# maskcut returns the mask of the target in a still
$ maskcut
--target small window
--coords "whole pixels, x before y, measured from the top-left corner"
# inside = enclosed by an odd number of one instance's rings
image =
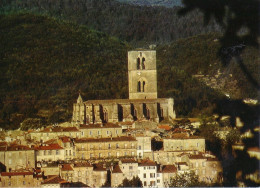
[[[143,81],[143,86],[142,91],[145,92],[145,81]]]
[[[92,131],[89,131],[89,135],[92,135]]]
[[[143,56],[142,61],[142,69],[145,69],[145,58]]]
[[[145,180],[144,182],[144,186],[147,186],[147,184]]]
[[[146,178],[146,173],[145,174],[144,172],[143,177]]]
[[[139,81],[137,85],[137,92],[141,92],[141,82]]]
[[[137,70],[139,70],[141,65],[140,62],[140,58],[137,58]]]
[[[129,170],[132,170],[133,168],[133,166],[129,166]]]

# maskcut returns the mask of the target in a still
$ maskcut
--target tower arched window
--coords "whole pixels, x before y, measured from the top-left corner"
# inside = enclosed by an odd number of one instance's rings
[[[138,71],[141,67],[140,58],[138,56],[137,61],[137,69]]]
[[[142,90],[144,93],[145,91],[145,81],[143,81]]]
[[[142,61],[142,69],[145,69],[145,58],[143,56]]]
[[[139,81],[137,85],[137,92],[141,92],[141,82]]]

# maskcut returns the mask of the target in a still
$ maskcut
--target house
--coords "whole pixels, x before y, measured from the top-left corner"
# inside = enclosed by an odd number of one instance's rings
[[[98,139],[91,138],[87,138],[75,139],[76,153],[76,157],[79,159],[101,159],[112,158],[127,157],[131,157],[129,156],[135,157],[136,155],[136,150],[137,142],[135,138],[131,137],[121,136],[123,137],[105,138],[96,138]]]
[[[151,152],[151,137],[149,136],[142,135],[138,134],[140,135],[136,135],[137,145],[137,157],[142,159],[145,152]]]
[[[138,165],[138,176],[142,182],[144,188],[145,187],[157,187],[155,186],[161,187],[161,185],[162,181],[160,180],[160,183],[157,184],[157,164],[154,162],[148,159],[144,159],[146,160],[142,160]],[[160,176],[159,179],[160,179],[162,178]]]
[[[205,139],[197,136],[190,135],[187,133],[175,133],[164,139],[163,140],[164,151],[177,151],[192,150],[196,151],[205,152]]]
[[[122,183],[124,179],[124,175],[121,169],[119,168],[121,167],[117,164],[118,165],[112,166],[111,173],[111,187],[118,187],[121,183],[122,185]]]
[[[0,163],[2,163],[5,167],[6,171],[11,172],[9,171],[20,169],[31,169],[35,168],[35,161],[36,161],[35,157],[35,153],[34,149],[27,146],[21,145],[15,145],[17,144],[13,145],[5,146],[0,147]]]
[[[107,172],[106,165],[101,163],[97,163],[99,164],[93,164],[94,167],[92,177],[92,181],[90,185],[88,186],[102,187],[100,186],[104,185],[107,180]]]
[[[63,184],[69,183],[68,182],[60,177],[61,176],[56,175],[54,176],[52,176],[44,180],[45,181],[41,184],[41,188],[58,188],[62,187],[62,183]]]
[[[79,129],[81,133],[81,138],[103,138],[118,137],[122,136],[122,129],[119,125],[112,123],[106,123],[102,124],[91,124],[85,125],[81,124],[79,127]]]
[[[134,176],[138,176],[138,162],[136,160],[132,159],[121,159],[119,162],[119,166],[123,174],[125,180],[126,177],[129,180],[133,179]]]
[[[36,152],[36,156],[37,162],[46,161],[53,161],[64,160],[65,158],[65,151],[63,147],[62,147],[58,144],[42,144],[42,145],[35,147]]]
[[[30,132],[28,137],[32,140],[38,141],[42,141],[44,142],[51,139],[56,139],[60,136],[65,136],[73,138],[79,138],[81,133],[78,129],[77,127],[62,127],[56,126],[58,127],[47,127],[44,129],[40,131],[34,131]]]
[[[37,174],[36,172],[30,171],[16,171],[12,172],[1,172],[0,178],[1,177],[0,183],[1,187],[38,187],[41,185],[42,177],[42,176]]]

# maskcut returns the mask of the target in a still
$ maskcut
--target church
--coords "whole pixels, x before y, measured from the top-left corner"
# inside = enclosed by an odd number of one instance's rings
[[[176,117],[174,109],[174,100],[171,98],[157,98],[157,80],[156,57],[156,50],[136,50],[128,52],[128,77],[129,99],[94,100],[83,101],[81,96],[78,97],[77,102],[73,104],[73,112],[72,123],[77,124],[90,124],[97,123],[120,122],[144,120],[148,120],[156,122],[159,122],[165,119],[173,119]]]

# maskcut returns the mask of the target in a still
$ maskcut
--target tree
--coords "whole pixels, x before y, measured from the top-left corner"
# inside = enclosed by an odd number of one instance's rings
[[[199,178],[193,171],[191,172],[186,172],[182,174],[175,174],[177,175],[172,178],[171,177],[170,187],[190,187],[203,186],[207,186],[207,184],[203,182],[201,182],[200,183]]]
[[[260,89],[259,84],[248,70],[240,56],[246,47],[247,46],[259,47],[259,43],[258,39],[260,35],[259,30],[259,0],[246,0],[248,1],[240,0],[183,0],[184,7],[179,11],[179,15],[184,15],[195,9],[201,10],[204,14],[204,20],[207,25],[213,18],[220,25],[221,25],[224,32],[220,40],[221,46],[218,52],[218,54],[221,59],[224,66],[230,65],[233,59],[237,64],[250,84],[259,92]],[[254,171],[259,169],[259,159],[258,162],[248,155],[247,151],[249,147],[259,147],[259,132],[254,130],[259,126],[259,111],[260,107],[259,104],[255,105],[250,105],[246,104],[241,100],[223,99],[216,102],[216,106],[213,112],[219,115],[219,121],[222,116],[229,116],[231,125],[235,127],[237,118],[240,118],[241,122],[245,125],[239,129],[240,135],[247,131],[251,131],[253,135],[251,138],[243,139],[244,149],[241,151],[234,151],[235,155],[232,157],[232,149],[231,147],[226,150],[226,156],[231,156],[226,159],[222,162],[228,161],[228,166],[223,165],[224,177],[224,186],[237,186],[237,174],[241,172],[241,181],[245,182],[247,186],[255,186],[255,182],[248,180],[247,176]],[[237,139],[237,136],[231,132],[227,141],[231,143]]]
[[[132,180],[128,180],[127,178],[124,179],[122,184],[121,184],[117,187],[143,187],[142,183],[139,177],[138,176],[134,176]]]

